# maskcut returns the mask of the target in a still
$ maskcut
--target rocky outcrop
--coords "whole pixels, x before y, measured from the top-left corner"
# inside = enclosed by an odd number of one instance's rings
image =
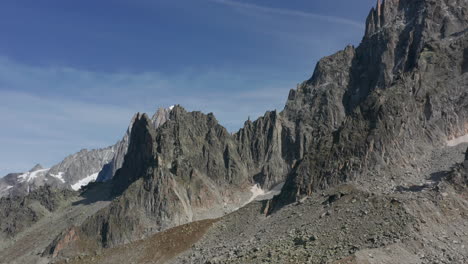
[[[448,181],[454,185],[456,189],[460,190],[465,191],[468,186],[468,148],[465,154],[465,159],[463,163],[455,165],[450,172],[447,177]]]
[[[44,252],[48,253],[43,255],[46,256],[50,254],[53,258],[57,257],[60,252],[64,249],[66,248],[72,243],[80,239],[79,238],[78,232],[75,227],[73,227],[68,230],[59,236],[58,239],[53,242]]]

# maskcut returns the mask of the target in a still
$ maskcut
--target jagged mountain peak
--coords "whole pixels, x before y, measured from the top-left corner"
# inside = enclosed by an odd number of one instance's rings
[[[376,34],[385,30],[394,31],[397,29],[411,31],[410,28],[416,29],[415,33],[420,33],[424,31],[431,34],[427,37],[436,38],[445,38],[455,33],[460,32],[466,29],[466,13],[464,0],[386,0],[377,2],[376,7],[372,8],[366,20],[366,32],[363,40],[371,38]],[[415,38],[419,37],[415,34]]]
[[[386,24],[390,22],[400,7],[400,2],[404,2],[407,0],[383,0],[385,1],[378,0],[375,7],[372,8],[367,18],[366,23],[366,27],[365,38],[368,37],[377,32],[382,28],[386,26]],[[413,0],[410,2],[419,2]]]
[[[148,124],[152,124],[152,127],[156,129],[161,126],[169,120],[171,111],[174,107],[172,106],[168,108],[159,108],[153,115],[151,119],[149,119],[147,114],[141,113],[135,113],[130,122],[126,132],[123,138],[113,146],[114,151],[114,155],[111,161],[103,167],[98,176],[96,180],[98,182],[104,182],[109,180],[113,178],[117,171],[117,170],[121,168],[131,140],[132,132],[135,123],[139,120],[144,116],[147,120]]]

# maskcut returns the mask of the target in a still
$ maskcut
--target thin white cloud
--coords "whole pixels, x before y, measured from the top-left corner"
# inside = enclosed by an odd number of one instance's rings
[[[356,21],[344,18],[334,16],[330,16],[301,11],[288,9],[267,7],[248,3],[241,2],[230,0],[207,0],[209,1],[240,9],[249,10],[256,12],[278,15],[288,16],[301,17],[319,20],[349,26],[360,29],[364,29],[364,24]]]

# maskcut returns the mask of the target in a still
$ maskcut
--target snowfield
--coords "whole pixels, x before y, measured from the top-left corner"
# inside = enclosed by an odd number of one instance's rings
[[[81,187],[86,185],[91,182],[93,182],[97,179],[99,172],[92,174],[82,179],[75,183],[76,184],[71,185],[71,188],[76,191],[80,189]]]
[[[466,134],[466,135],[452,139],[452,140],[447,141],[447,145],[450,147],[456,146],[463,143],[468,143],[468,134]]]

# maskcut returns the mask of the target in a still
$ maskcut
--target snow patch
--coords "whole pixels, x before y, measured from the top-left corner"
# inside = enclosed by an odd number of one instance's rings
[[[172,109],[176,106],[174,105],[173,105],[169,107],[169,110],[174,110]]]
[[[284,182],[275,186],[269,191],[265,193],[264,194],[257,197],[256,198],[255,200],[259,201],[272,199],[275,196],[280,194],[283,186],[284,186]]]
[[[5,187],[0,191],[6,191],[14,187],[9,185]]]
[[[272,188],[270,191],[266,192],[257,184],[251,187],[250,192],[251,190],[252,195],[248,202],[245,204],[247,204],[255,200],[258,201],[266,200],[271,199],[276,195],[280,193],[284,183],[280,183]]]
[[[50,176],[51,176],[58,179],[59,180],[63,183],[65,183],[65,181],[63,177],[64,173],[65,172],[60,172],[57,174],[50,174]]]
[[[27,172],[19,176],[18,177],[19,182],[29,182],[34,179],[41,175],[45,175],[49,170],[50,169],[40,169],[42,170],[38,170],[31,172]]]
[[[447,141],[447,146],[452,147],[456,146],[463,143],[468,143],[468,134],[466,134],[466,135],[452,139],[452,140]]]
[[[253,185],[250,190],[252,194],[252,195],[247,204],[255,200],[257,197],[262,196],[266,193],[265,192],[263,189],[262,190],[258,184]]]
[[[99,172],[90,175],[82,179],[75,183],[76,184],[71,185],[71,188],[76,191],[80,189],[81,187],[86,185],[90,183],[90,182],[94,182],[97,179]]]

